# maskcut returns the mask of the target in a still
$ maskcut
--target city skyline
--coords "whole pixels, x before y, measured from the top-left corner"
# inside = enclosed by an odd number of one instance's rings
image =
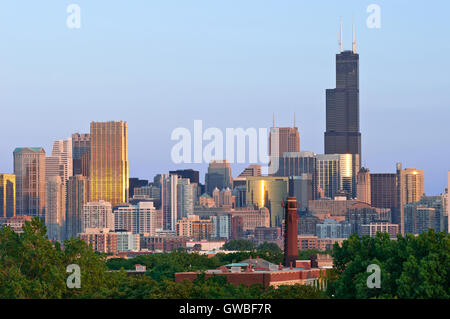
[[[433,10],[419,4],[409,5],[402,0],[395,5],[380,1],[384,19],[381,29],[368,29],[365,24],[367,16],[364,5],[346,4],[339,7],[334,3],[320,11],[316,5],[272,4],[273,20],[265,21],[264,29],[258,30],[260,15],[269,17],[267,9],[258,8],[256,15],[248,15],[252,4],[243,4],[242,13],[227,11],[220,13],[220,5],[210,4],[201,10],[187,10],[185,19],[200,18],[198,22],[180,33],[180,23],[169,28],[155,16],[156,9],[166,13],[166,5],[130,5],[124,13],[134,13],[137,9],[150,8],[147,12],[153,18],[140,24],[131,22],[126,14],[122,23],[114,25],[120,6],[113,6],[99,21],[90,19],[89,12],[99,13],[101,5],[80,1],[84,22],[80,31],[68,30],[62,22],[64,17],[52,17],[45,23],[35,19],[15,29],[16,24],[6,15],[0,24],[7,34],[20,35],[1,44],[4,74],[0,87],[4,93],[0,101],[5,106],[4,117],[11,118],[21,117],[24,128],[8,120],[0,130],[3,135],[15,138],[0,140],[0,172],[13,173],[12,152],[16,147],[43,146],[49,155],[54,140],[69,138],[74,132],[88,133],[90,121],[123,120],[128,122],[130,141],[129,150],[130,176],[151,179],[154,175],[176,169],[191,168],[200,170],[202,182],[209,163],[177,165],[170,161],[170,132],[178,126],[191,128],[194,119],[203,119],[207,127],[270,127],[274,111],[277,126],[290,126],[295,111],[300,134],[301,150],[322,154],[325,128],[325,89],[333,87],[335,55],[338,51],[339,15],[343,16],[344,49],[351,49],[351,12],[354,16],[360,61],[360,98],[363,166],[370,168],[371,173],[395,173],[395,162],[402,162],[405,167],[415,167],[425,170],[425,190],[428,195],[442,193],[446,186],[449,152],[445,147],[449,129],[445,119],[449,117],[448,96],[443,93],[448,81],[443,74],[430,73],[437,60],[441,71],[449,65],[442,52],[448,52],[448,44],[438,40],[443,34],[436,18],[422,26],[418,17]],[[151,53],[151,46],[143,46],[135,61],[118,66],[112,62],[120,58],[125,51],[113,51],[113,34],[120,39],[139,27],[145,27],[150,43],[157,43],[170,34],[172,40],[165,42],[167,50],[187,48],[186,52],[174,50],[168,59],[161,50]],[[36,46],[36,56],[24,56],[19,50],[32,34],[43,43],[30,42]],[[31,5],[42,16],[54,16],[59,7]],[[240,37],[225,20],[231,16],[237,24],[249,19]],[[107,35],[103,50],[89,41],[103,34]],[[211,23],[211,33],[192,38],[198,28],[203,28]],[[232,164],[232,175],[237,176],[248,164]],[[61,44],[53,44],[56,53],[49,53],[46,44],[61,36]],[[153,143],[158,152],[141,151],[143,142]],[[18,10],[21,4],[2,4],[4,12]],[[138,49],[142,43],[132,36],[125,44]],[[71,52],[72,42],[92,50]],[[64,108],[79,110],[70,118],[65,118]],[[279,22],[289,9],[296,9],[295,14],[288,14],[285,23]],[[49,118],[39,117],[41,122],[34,123],[36,116],[45,113],[53,113]],[[436,61],[421,62],[430,54],[437,54]],[[205,45],[208,50],[199,59],[194,57]],[[266,54],[258,50],[264,35]],[[219,19],[212,22],[207,14],[207,9]],[[194,40],[190,46],[182,38],[187,36]],[[26,29],[29,23],[37,23],[35,30]],[[112,74],[111,79],[103,83],[106,74]],[[306,17],[312,13],[319,23]],[[200,75],[196,77],[192,70],[197,67]],[[35,65],[22,64],[28,58]],[[12,65],[21,67],[13,74]],[[400,36],[403,40],[400,45],[395,42]],[[415,47],[421,39],[424,47]],[[246,45],[242,44],[245,39],[253,39]],[[228,45],[233,45],[226,51],[219,52]],[[224,59],[225,63],[217,63],[216,59]],[[433,84],[425,80],[433,76]],[[26,11],[22,19],[30,18]],[[106,61],[100,61],[102,51]],[[163,66],[157,67],[154,61],[160,62]],[[308,32],[312,26],[316,27],[314,32]],[[391,35],[393,29],[401,34]],[[219,35],[215,41],[210,35]]]

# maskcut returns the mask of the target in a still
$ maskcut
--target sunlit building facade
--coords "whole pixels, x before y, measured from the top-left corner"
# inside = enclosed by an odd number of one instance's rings
[[[246,197],[247,205],[252,205],[258,208],[268,207],[271,217],[271,226],[274,227],[282,226],[282,222],[284,215],[284,210],[282,206],[282,202],[285,201],[288,195],[288,186],[289,184],[288,177],[247,177],[247,192]]]
[[[112,121],[110,122],[91,122],[90,130],[91,142],[90,167],[89,189],[90,193],[90,201],[94,201],[103,200],[109,202],[113,207],[118,204],[128,202],[129,182],[128,143],[128,127],[126,122],[120,121]]]
[[[46,181],[45,150],[40,147],[24,147],[22,148],[16,148],[13,153],[14,159],[14,173],[16,177],[16,215],[21,216],[36,216],[44,218],[45,214],[46,192]]]
[[[16,212],[16,179],[14,174],[0,174],[0,217],[6,217],[4,218],[14,217]]]

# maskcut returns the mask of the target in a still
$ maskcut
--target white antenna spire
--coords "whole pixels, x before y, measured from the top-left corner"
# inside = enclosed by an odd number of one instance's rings
[[[294,129],[296,126],[296,115],[294,111]]]
[[[352,50],[354,54],[356,53],[357,49],[356,38],[355,31],[355,27],[354,23],[352,23],[353,35]]]
[[[275,116],[273,112],[273,128],[275,128]]]
[[[343,50],[343,44],[342,40],[343,36],[342,27],[342,16],[340,19],[340,29],[339,44],[339,52],[340,54]]]

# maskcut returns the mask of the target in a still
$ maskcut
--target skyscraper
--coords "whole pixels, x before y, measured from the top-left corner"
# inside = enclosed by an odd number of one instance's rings
[[[360,201],[367,203],[367,204],[371,205],[371,188],[370,173],[369,169],[363,168],[361,168],[357,176],[357,184],[356,182],[357,190],[357,194],[356,198]]]
[[[16,213],[16,178],[14,174],[0,174],[0,217],[14,217]]]
[[[232,185],[231,168],[229,162],[225,160],[221,161],[212,161],[209,165],[207,174],[205,175],[206,191],[210,196],[216,187],[219,189],[230,187],[231,189]]]
[[[273,120],[273,126],[269,132],[269,156],[270,160],[269,167],[269,175],[273,175],[277,176],[278,169],[277,165],[280,157],[283,157],[284,152],[300,152],[300,137],[298,129],[295,122],[295,115],[294,118],[294,127],[275,127],[275,120]]]
[[[90,158],[90,134],[86,133],[82,134],[78,133],[74,133],[72,136],[72,146],[73,168],[73,175],[80,174],[84,176],[89,177]]]
[[[161,174],[161,207],[163,215],[163,229],[165,230],[176,231],[176,225],[178,213],[177,210],[178,206],[177,203],[178,195],[177,197],[178,186],[177,188],[179,176],[173,175]]]
[[[356,46],[355,35],[353,35],[353,50],[342,51],[342,40],[341,40],[339,52],[336,56],[336,89],[326,89],[326,122],[325,143],[325,154],[358,154],[359,167],[361,164],[361,136],[359,124],[359,56],[356,52]]]
[[[398,198],[399,206],[399,210],[393,216],[393,222],[400,224],[400,231],[404,236],[405,231],[404,206],[409,203],[418,202],[425,193],[424,189],[424,171],[411,168],[402,169],[402,164],[397,162]]]
[[[88,197],[89,193],[88,188],[88,178],[80,174],[69,177],[67,184],[66,218],[66,239],[75,238],[82,232],[82,220],[83,207],[88,201]]]
[[[85,232],[89,228],[95,228],[100,229],[107,228],[114,231],[114,216],[113,216],[111,204],[102,200],[96,202],[90,202],[86,203],[83,207],[82,222],[82,231]]]
[[[46,206],[45,223],[47,230],[48,239],[61,242],[65,239],[65,225],[66,219],[65,211],[66,206],[65,187],[60,176],[53,176],[46,182]]]
[[[112,121],[108,122],[91,122],[90,130],[91,142],[90,167],[89,189],[90,193],[90,201],[96,201],[103,200],[109,202],[113,207],[118,204],[128,202],[129,192],[129,174],[128,151],[128,130],[127,123],[122,121]]]
[[[14,159],[14,173],[16,176],[16,215],[21,216],[37,216],[43,218],[45,217],[46,189],[45,179],[46,175],[45,158],[45,150],[40,147],[24,147],[22,148],[16,148],[13,153]]]
[[[371,195],[371,206],[378,208],[388,208],[394,211],[399,207],[398,203],[397,194],[397,177],[395,173],[370,173]]]
[[[278,227],[282,226],[282,221],[284,217],[284,213],[282,205],[282,202],[285,201],[288,195],[288,190],[289,184],[288,177],[282,177],[263,176],[259,177],[247,177],[247,190],[246,197],[247,205],[252,205],[257,208],[261,208],[265,207],[269,209],[271,218],[271,227]]]
[[[65,185],[69,177],[73,175],[73,169],[72,146],[72,139],[68,138],[67,140],[58,140],[54,141],[52,150],[51,157],[57,159],[58,164],[54,167],[46,167],[46,174],[47,178],[54,176],[61,176],[61,182]]]

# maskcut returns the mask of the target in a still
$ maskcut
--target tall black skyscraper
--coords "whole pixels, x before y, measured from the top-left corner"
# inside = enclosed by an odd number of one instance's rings
[[[344,154],[349,153],[354,154],[358,154],[359,159],[354,159],[361,164],[361,135],[359,125],[359,56],[356,52],[356,42],[354,32],[353,33],[353,46],[352,50],[342,50],[342,28],[341,26],[340,53],[336,55],[336,89],[326,89],[326,121],[325,144],[325,154]]]

